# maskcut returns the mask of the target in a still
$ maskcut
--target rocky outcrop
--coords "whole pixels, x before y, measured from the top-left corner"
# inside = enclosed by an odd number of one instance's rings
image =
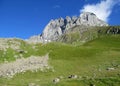
[[[43,43],[44,42],[41,36],[39,35],[35,35],[26,40],[27,42],[31,44],[32,42],[34,44],[39,43]]]
[[[108,26],[108,24],[101,20],[97,18],[97,16],[93,13],[88,12],[84,12],[79,16],[75,16],[71,17],[67,16],[65,19],[61,18],[53,20],[50,21],[47,25],[43,31],[44,32],[40,35],[35,37],[34,36],[29,39],[29,40],[34,39],[31,41],[35,42],[34,41],[37,43],[38,42],[49,42],[57,40],[59,36],[60,36],[70,29],[74,27],[75,26],[79,25],[83,26],[81,25],[86,26]]]
[[[120,27],[113,27],[115,26],[111,27],[105,32],[108,34],[120,34]]]

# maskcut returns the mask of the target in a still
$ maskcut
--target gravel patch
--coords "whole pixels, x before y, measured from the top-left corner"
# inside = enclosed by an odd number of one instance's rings
[[[9,38],[0,38],[0,50],[6,51],[9,47],[10,48],[14,50],[20,49],[20,47],[21,43],[18,41],[16,41],[21,39]]]
[[[17,60],[13,62],[0,64],[0,77],[11,77],[15,75],[17,73],[25,72],[29,70],[32,71],[37,71],[38,69],[42,71],[43,70],[46,68],[49,68],[48,63],[48,55],[46,55],[41,57],[39,56],[30,56],[29,58],[25,58],[17,59]]]

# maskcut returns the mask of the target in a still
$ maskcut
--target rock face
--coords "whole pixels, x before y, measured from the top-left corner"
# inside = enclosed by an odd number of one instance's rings
[[[36,37],[34,41],[33,42],[35,41],[36,43],[36,41],[39,42],[48,42],[57,40],[59,36],[60,36],[65,33],[65,32],[73,27],[78,25],[91,26],[108,26],[108,24],[101,20],[97,18],[97,16],[93,13],[88,12],[83,12],[80,16],[76,16],[70,17],[68,15],[65,19],[61,18],[53,20],[50,21],[47,25],[43,31],[43,33],[41,35],[37,36]],[[37,41],[36,38],[41,38]],[[30,38],[29,40],[31,40]]]

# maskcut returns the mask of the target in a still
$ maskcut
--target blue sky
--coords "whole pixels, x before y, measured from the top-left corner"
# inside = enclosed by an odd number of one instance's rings
[[[7,37],[16,37],[26,39],[33,35],[35,35],[40,34],[43,30],[45,26],[51,19],[55,19],[61,17],[65,18],[66,16],[70,16],[79,15],[80,13],[81,12],[86,11],[95,12],[99,17],[100,18],[107,22],[111,25],[120,25],[120,1],[118,0],[79,0],[0,0],[0,38]]]

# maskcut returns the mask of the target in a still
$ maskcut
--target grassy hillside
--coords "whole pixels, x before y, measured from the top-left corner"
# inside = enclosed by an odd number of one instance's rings
[[[3,53],[5,53],[1,50],[0,52],[1,62],[2,63],[5,61],[1,59],[4,58],[6,58],[6,60],[13,61],[15,60],[14,55],[18,54],[16,55],[20,56],[21,54],[23,55],[21,56],[26,58],[32,55],[37,56],[41,56],[46,54],[49,53],[49,64],[51,67],[51,69],[47,70],[43,71],[45,72],[40,71],[34,72],[28,71],[24,73],[17,74],[12,78],[5,78],[1,77],[0,80],[0,86],[30,86],[30,84],[37,84],[34,86],[119,86],[120,84],[120,36],[119,34],[107,34],[106,36],[106,31],[108,31],[108,29],[100,31],[99,30],[99,35],[97,32],[97,38],[85,43],[81,45],[81,43],[77,42],[77,44],[68,44],[55,42],[46,44],[37,44],[35,45],[31,44],[27,44],[23,41],[21,41],[21,45],[20,50],[28,51],[26,52],[28,53],[21,53],[13,49],[9,50],[9,47],[7,50],[5,55],[8,55],[2,57]],[[70,79],[67,77],[73,74],[78,76],[78,78],[74,79]],[[54,82],[53,84],[53,79],[58,77],[61,78],[59,82],[55,84]],[[114,70],[109,70],[109,68],[111,68]],[[105,31],[105,35],[104,33]]]
[[[120,34],[120,26],[107,26],[99,27],[85,26],[76,26],[72,28],[71,28],[66,31],[65,32],[62,36],[59,37],[57,41],[58,41],[71,44],[79,43],[83,43],[82,44],[89,41],[100,37],[104,35],[105,35]]]

